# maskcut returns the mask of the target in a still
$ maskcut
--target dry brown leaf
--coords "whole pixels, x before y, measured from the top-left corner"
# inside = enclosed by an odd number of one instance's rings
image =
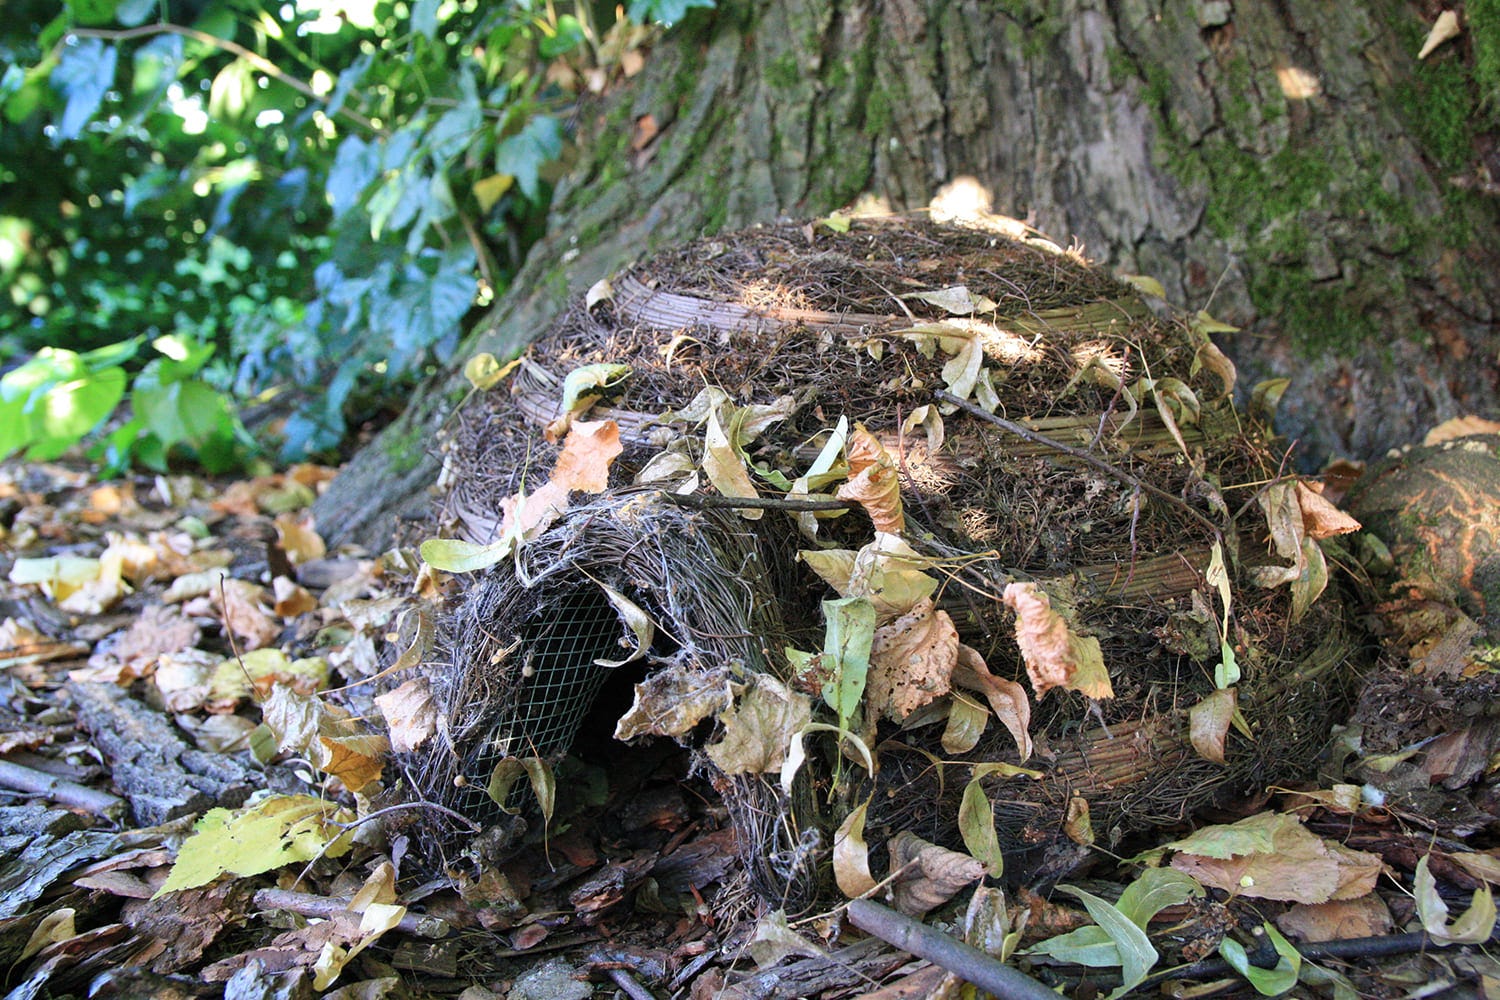
[[[317,610],[320,606],[318,600],[312,593],[286,576],[278,576],[273,580],[272,587],[274,601],[272,610],[276,615],[285,619],[291,619]]]
[[[149,605],[111,647],[102,643],[90,657],[88,670],[70,672],[70,679],[120,683],[151,675],[160,656],[192,648],[201,639],[201,631],[197,623],[186,617],[176,607],[165,605]]]
[[[1209,843],[1219,830],[1226,836],[1237,836],[1239,831],[1251,831],[1259,844],[1255,849],[1232,848],[1243,853],[1215,852],[1230,854],[1219,858],[1180,850],[1172,859],[1171,866],[1196,878],[1201,884],[1244,896],[1293,902],[1316,903],[1360,897],[1372,891],[1384,866],[1378,855],[1357,851],[1323,839],[1306,830],[1296,818],[1285,814],[1270,813],[1258,815],[1223,828],[1202,828],[1187,840]]]
[[[327,552],[325,542],[316,530],[314,519],[310,511],[286,512],[277,515],[274,520],[279,546],[285,553],[290,562],[295,566],[324,557]]]
[[[1063,687],[1096,699],[1113,698],[1113,690],[1097,638],[1076,635],[1061,614],[1052,609],[1049,595],[1030,582],[1008,584],[1001,598],[1016,614],[1016,639],[1036,695],[1039,699],[1054,687]]]
[[[861,424],[856,424],[847,441],[846,454],[850,472],[850,479],[838,488],[836,495],[839,499],[852,500],[861,504],[869,515],[877,532],[899,534],[905,529],[899,485],[899,471],[881,442]]]
[[[753,684],[721,717],[724,728],[724,737],[704,750],[720,770],[727,774],[780,772],[792,737],[811,722],[811,701],[806,695],[790,689],[770,674],[755,674]]]
[[[374,698],[385,719],[392,748],[397,752],[409,752],[420,747],[437,729],[437,713],[428,681],[424,678],[416,678]]]
[[[925,598],[906,614],[876,629],[871,649],[866,698],[873,716],[882,716],[898,722],[950,690],[952,673],[958,660],[959,643],[956,628],[947,613],[935,608],[930,598]]]
[[[1284,932],[1305,943],[1315,943],[1336,940],[1378,937],[1390,933],[1395,926],[1388,908],[1378,894],[1371,893],[1355,898],[1334,900],[1318,904],[1297,903],[1275,919],[1276,925]]]
[[[1213,691],[1189,710],[1190,730],[1190,741],[1199,754],[1206,759],[1219,764],[1225,764],[1224,748],[1227,735],[1237,704],[1237,692],[1235,688],[1226,688]]]
[[[265,591],[263,587],[243,580],[224,579],[222,589],[216,588],[210,593],[214,604],[219,607],[229,631],[240,640],[242,650],[253,650],[268,645],[280,634],[281,627],[264,605]]]
[[[504,519],[500,537],[532,538],[544,531],[569,508],[569,496],[572,491],[595,493],[607,488],[609,466],[623,449],[617,424],[612,420],[590,422],[573,421],[565,439],[549,480],[531,494],[508,497],[501,501]]]
[[[1087,846],[1093,844],[1095,839],[1088,800],[1080,795],[1075,794],[1069,800],[1065,815],[1063,826],[1064,833],[1077,844]]]
[[[1296,499],[1302,515],[1304,529],[1307,536],[1313,539],[1320,539],[1357,531],[1362,525],[1322,496],[1322,484],[1297,481],[1296,486]]]
[[[587,493],[597,493],[607,488],[609,469],[613,461],[623,450],[618,426],[614,420],[598,421],[574,421],[552,471],[551,480],[569,489]]]
[[[1014,681],[993,675],[981,655],[969,646],[960,644],[956,664],[952,677],[953,684],[983,693],[995,715],[1010,733],[1015,741],[1021,762],[1029,759],[1034,747],[1029,732],[1031,711],[1029,701],[1023,686]]]
[[[1500,422],[1489,420],[1473,415],[1468,415],[1445,421],[1432,428],[1424,437],[1423,445],[1428,446],[1468,436],[1500,434]]]
[[[320,753],[313,754],[312,762],[323,771],[340,779],[349,790],[357,792],[381,777],[384,754],[390,750],[390,742],[384,737],[373,734],[325,735],[319,737]]]
[[[635,685],[634,701],[630,709],[617,721],[614,739],[625,741],[644,735],[660,735],[675,738],[685,735],[704,719],[725,709],[732,701],[728,668],[723,665],[709,667],[694,661],[680,660],[665,668],[655,671],[644,681]]]
[[[329,704],[315,694],[299,692],[284,684],[275,684],[263,706],[263,720],[276,736],[279,751],[305,754],[312,764],[325,772],[338,778],[352,791],[358,791],[380,777],[383,757],[392,744],[385,737],[359,731],[358,726],[343,709]]]
[[[960,891],[983,877],[986,871],[983,863],[972,857],[928,842],[909,831],[903,830],[889,841],[891,872],[902,871],[893,879],[891,890],[896,909],[911,916],[917,917],[947,902]]]

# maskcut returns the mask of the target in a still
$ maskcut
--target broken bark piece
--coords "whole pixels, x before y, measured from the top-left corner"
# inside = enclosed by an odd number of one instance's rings
[[[77,709],[79,725],[89,732],[93,743],[107,759],[115,785],[129,801],[134,818],[139,826],[155,826],[182,816],[220,806],[234,807],[242,804],[253,791],[266,785],[265,775],[251,769],[240,758],[203,752],[186,744],[161,712],[130,696],[125,690],[106,684],[69,681],[67,688]]]
[[[124,810],[125,802],[114,795],[8,761],[0,759],[0,786],[29,794],[43,796],[64,806],[81,810],[116,820]]]

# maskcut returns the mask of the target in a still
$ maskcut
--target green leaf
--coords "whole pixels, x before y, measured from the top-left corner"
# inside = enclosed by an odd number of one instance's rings
[[[378,176],[381,162],[381,150],[378,145],[366,142],[356,134],[349,134],[340,144],[329,172],[325,188],[335,218],[341,216],[360,201],[366,189]]]
[[[1185,873],[1171,868],[1148,868],[1125,888],[1116,904],[1117,909],[1139,928],[1145,930],[1151,919],[1164,908],[1182,904],[1193,898],[1201,898],[1206,892],[1197,881]]]
[[[583,25],[573,14],[562,14],[557,19],[555,33],[545,34],[540,41],[538,49],[544,59],[553,59],[571,52],[584,42],[585,36]]]
[[[842,727],[847,728],[847,720],[852,719],[859,708],[864,693],[876,622],[875,608],[867,599],[856,597],[824,601],[822,605],[826,623],[824,662],[832,674],[822,687],[822,695],[826,703],[838,714]]]
[[[183,843],[167,880],[153,898],[159,898],[166,893],[205,885],[226,873],[244,877],[259,874],[291,864],[303,864],[322,856],[340,857],[352,847],[353,832],[338,825],[353,821],[353,814],[331,802],[307,795],[271,796],[256,805],[235,811],[221,808],[212,809],[196,824],[194,834]]]
[[[543,816],[544,824],[550,823],[554,812],[556,796],[556,779],[550,766],[539,757],[531,756],[521,760]]]
[[[1089,925],[1045,940],[1024,950],[1022,954],[1055,958],[1061,961],[1093,968],[1110,968],[1122,965],[1118,947],[1107,931],[1097,925]]]
[[[116,20],[125,27],[133,27],[142,23],[159,9],[159,0],[120,0],[114,14]]]
[[[106,24],[114,20],[116,12],[116,0],[67,0],[66,8],[79,25],[94,26]]]
[[[495,543],[480,545],[457,539],[429,539],[420,544],[419,551],[422,559],[433,568],[453,573],[478,571],[495,564],[509,555],[514,543],[513,539],[507,538]]]
[[[500,760],[495,766],[486,787],[486,794],[506,813],[516,815],[520,810],[507,805],[511,790],[517,780],[526,773],[526,767],[520,759],[512,756]]]
[[[1110,994],[1110,1000],[1124,995],[1144,980],[1159,956],[1144,931],[1112,904],[1079,888],[1071,886],[1058,886],[1059,891],[1073,895],[1081,901],[1091,917],[1109,936],[1116,946],[1121,962],[1122,985]]]
[[[1245,977],[1258,992],[1266,996],[1278,996],[1290,990],[1297,982],[1301,966],[1301,955],[1269,922],[1262,926],[1275,947],[1279,957],[1277,965],[1271,969],[1264,969],[1251,964],[1243,945],[1231,938],[1226,937],[1221,942],[1219,951],[1224,960],[1241,975]]]
[[[496,152],[496,172],[514,175],[521,191],[528,200],[536,200],[539,191],[540,173],[543,168],[560,157],[563,147],[563,135],[560,122],[555,118],[539,114],[527,122],[520,132],[507,138],[500,143]]]
[[[105,95],[114,82],[118,51],[97,38],[84,38],[65,48],[57,65],[51,73],[50,82],[65,98],[65,107],[57,126],[57,138],[64,141],[77,138],[96,113]]]
[[[958,821],[961,835],[968,853],[985,865],[987,874],[998,879],[1004,872],[1004,856],[999,844],[994,822],[993,807],[981,784],[982,775],[976,774],[967,784],[963,793],[958,814]]]
[[[483,124],[482,112],[477,94],[471,92],[471,96],[462,101],[459,105],[445,112],[430,129],[424,139],[424,143],[434,156],[444,162],[459,156],[477,136]]]
[[[35,461],[55,459],[100,424],[112,413],[124,394],[126,377],[122,368],[108,368],[82,378],[51,387],[33,406],[30,413],[31,445],[27,452],[27,459]]]

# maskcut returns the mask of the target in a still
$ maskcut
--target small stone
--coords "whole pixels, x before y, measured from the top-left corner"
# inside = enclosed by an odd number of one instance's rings
[[[532,969],[517,979],[509,994],[509,1000],[587,1000],[593,993],[588,983],[574,978],[578,971],[563,959],[554,959]]]

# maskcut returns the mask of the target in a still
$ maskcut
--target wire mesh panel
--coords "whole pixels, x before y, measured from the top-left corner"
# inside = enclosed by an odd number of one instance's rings
[[[513,685],[507,706],[496,716],[486,737],[473,748],[462,767],[468,783],[459,800],[459,809],[477,819],[491,818],[499,809],[485,790],[494,765],[507,757],[539,757],[548,760],[567,752],[611,669],[595,661],[620,659],[622,626],[616,612],[593,582],[581,578],[575,586],[563,588],[534,608],[527,618],[513,625],[519,640],[505,655],[505,668]],[[505,807],[516,810],[532,800],[524,781],[511,789]]]

